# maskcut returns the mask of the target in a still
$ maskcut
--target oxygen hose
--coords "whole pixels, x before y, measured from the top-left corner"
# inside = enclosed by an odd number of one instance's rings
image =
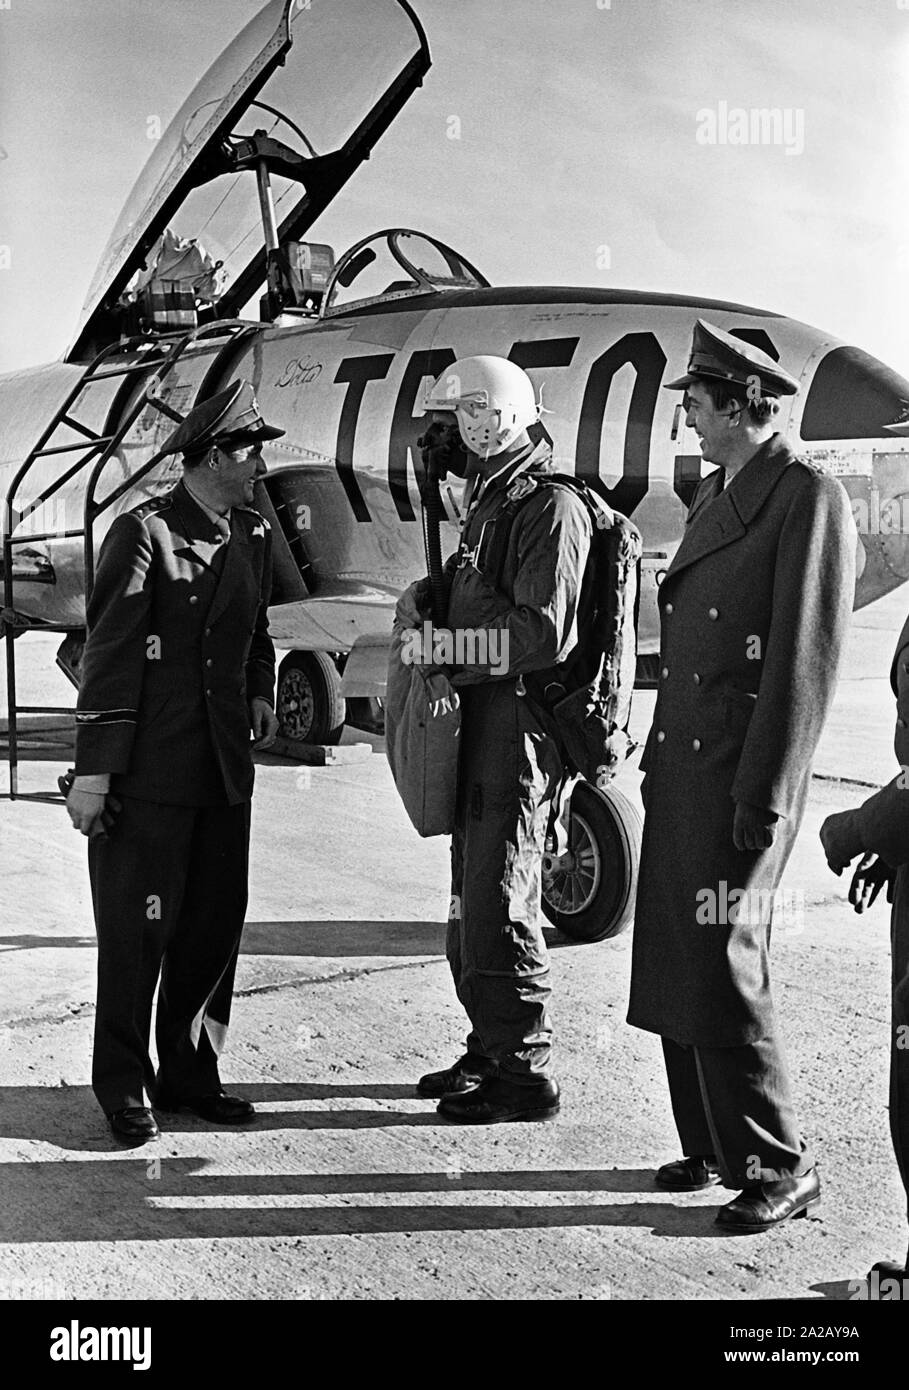
[[[418,442],[422,449],[424,473],[420,486],[423,538],[431,595],[432,619],[435,626],[445,626],[447,618],[447,596],[443,573],[440,530],[443,511],[440,489],[444,466],[439,454],[448,453],[440,443],[441,431],[432,425]]]

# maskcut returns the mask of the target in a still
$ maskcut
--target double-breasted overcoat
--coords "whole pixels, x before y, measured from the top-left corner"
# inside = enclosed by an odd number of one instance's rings
[[[774,434],[723,490],[722,470],[703,480],[692,503],[683,539],[660,588],[661,648],[659,687],[653,722],[643,755],[645,822],[634,931],[629,1022],[683,1044],[705,1047],[736,1047],[769,1036],[772,1026],[768,952],[771,909],[801,821],[815,749],[831,702],[853,602],[856,535],[846,492],[837,481],[796,457],[779,434]],[[770,810],[779,817],[771,849],[740,852],[733,844],[733,819],[737,800]]]

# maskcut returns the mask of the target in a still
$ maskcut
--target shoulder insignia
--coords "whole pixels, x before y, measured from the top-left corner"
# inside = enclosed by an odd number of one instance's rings
[[[170,493],[150,499],[136,508],[131,509],[130,514],[140,519],[144,519],[149,516],[157,514],[172,504],[172,498]]]

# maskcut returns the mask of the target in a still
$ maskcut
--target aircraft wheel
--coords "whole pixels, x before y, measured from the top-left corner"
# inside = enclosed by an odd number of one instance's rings
[[[281,736],[301,742],[332,745],[338,743],[345,723],[345,702],[341,694],[341,677],[329,654],[315,651],[292,651],[282,660],[278,674],[276,710]]]
[[[613,786],[600,790],[584,781],[578,783],[571,798],[568,846],[564,857],[544,856],[542,878],[542,906],[547,919],[565,936],[576,943],[592,943],[619,936],[632,920],[639,865],[643,822],[637,807]]]

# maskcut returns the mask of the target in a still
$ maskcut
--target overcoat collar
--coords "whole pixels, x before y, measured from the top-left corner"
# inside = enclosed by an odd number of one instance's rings
[[[724,491],[723,487],[724,473],[720,470],[705,481],[697,493],[686,523],[686,530],[678,550],[667,571],[666,580],[697,561],[744,536],[748,526],[761,509],[785,470],[796,456],[779,433],[774,433],[740,471]]]

